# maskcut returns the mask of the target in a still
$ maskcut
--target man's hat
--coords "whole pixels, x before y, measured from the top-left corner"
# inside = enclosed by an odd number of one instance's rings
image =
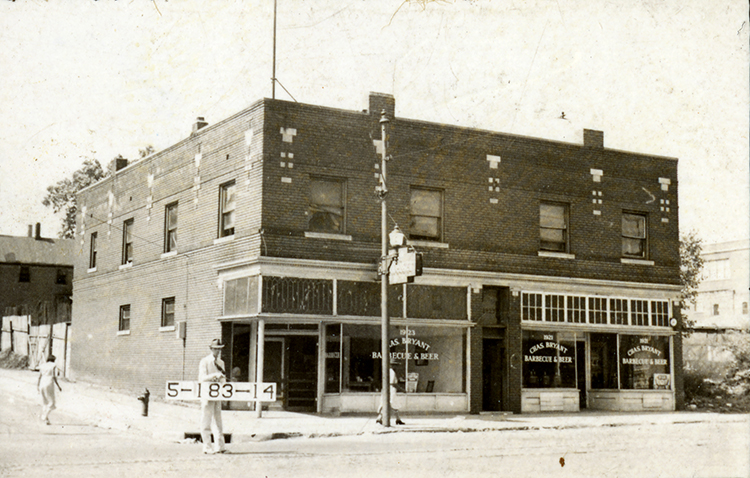
[[[211,349],[220,349],[224,347],[224,345],[221,339],[213,339],[210,346]]]

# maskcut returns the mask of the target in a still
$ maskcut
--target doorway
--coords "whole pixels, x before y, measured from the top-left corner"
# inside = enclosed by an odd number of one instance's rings
[[[264,382],[277,382],[277,400],[285,410],[293,411],[314,412],[317,408],[317,355],[318,341],[317,336],[299,335],[288,335],[281,337],[266,337],[265,346],[263,374]]]
[[[482,392],[483,411],[501,411],[503,408],[503,379],[505,368],[505,349],[503,340],[496,338],[483,338],[482,367],[483,393]]]

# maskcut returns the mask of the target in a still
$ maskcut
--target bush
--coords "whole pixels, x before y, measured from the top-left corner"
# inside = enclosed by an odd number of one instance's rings
[[[720,391],[717,385],[704,370],[685,369],[683,375],[685,397],[687,401],[692,401],[698,398],[709,398],[714,396]]]

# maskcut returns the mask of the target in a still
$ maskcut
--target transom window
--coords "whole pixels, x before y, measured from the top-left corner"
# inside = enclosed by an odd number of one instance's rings
[[[612,298],[614,299],[610,299],[610,324],[617,325],[628,325],[628,304],[627,300],[623,299],[616,299]]]
[[[310,192],[308,214],[308,230],[312,232],[338,233],[345,234],[345,224],[346,184],[344,180],[327,178],[311,178],[310,183]]]
[[[409,238],[415,240],[442,241],[443,215],[443,192],[440,190],[416,188],[411,188],[410,211],[410,219]]]
[[[564,252],[568,252],[568,206],[564,204],[546,203],[540,203],[540,249],[545,251]]]
[[[130,320],[131,306],[128,304],[120,306],[119,312],[119,316],[118,331],[126,331],[130,330]]]
[[[542,294],[528,293],[524,293],[522,296],[522,316],[523,320],[541,321],[543,316],[542,299]]]
[[[177,234],[178,212],[178,204],[176,202],[166,206],[165,211],[165,221],[164,244],[164,252],[171,252],[177,250]]]
[[[546,321],[557,322],[565,322],[565,296],[559,295],[545,295],[545,315]]]
[[[175,325],[175,297],[170,297],[162,299],[161,327],[169,327]]]
[[[235,181],[231,181],[220,186],[220,204],[219,233],[219,237],[224,237],[234,235],[235,231],[235,220],[236,192]]]
[[[133,235],[134,219],[131,218],[123,223],[123,237],[122,260],[122,264],[127,264],[133,262]]]
[[[641,214],[627,213],[623,213],[622,218],[622,253],[623,257],[640,258],[647,258],[647,253],[646,242],[647,238],[646,223],[646,216]]]
[[[669,326],[669,301],[653,300],[634,298],[583,296],[568,295],[551,293],[521,292],[521,316],[523,321],[548,322],[566,322],[570,324],[589,324],[627,326],[652,326],[665,327]]]

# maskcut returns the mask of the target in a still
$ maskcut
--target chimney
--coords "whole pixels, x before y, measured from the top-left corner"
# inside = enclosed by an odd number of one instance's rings
[[[199,130],[207,126],[209,122],[206,122],[204,117],[197,117],[196,121],[193,125],[192,130],[192,134],[196,134]]]
[[[41,239],[41,224],[37,222],[36,224],[35,233],[35,239],[37,240]]]
[[[128,160],[124,158],[116,158],[115,163],[115,171],[118,171],[128,166]]]
[[[27,233],[29,238],[32,238],[34,235],[34,229],[33,231],[34,226],[32,225],[28,225],[28,231]]]
[[[599,148],[603,148],[603,131],[584,129],[583,132],[583,147]]]
[[[369,97],[369,114],[374,115],[380,118],[381,112],[384,110],[388,118],[392,120],[395,116],[395,99],[393,95],[384,93],[370,92]]]

